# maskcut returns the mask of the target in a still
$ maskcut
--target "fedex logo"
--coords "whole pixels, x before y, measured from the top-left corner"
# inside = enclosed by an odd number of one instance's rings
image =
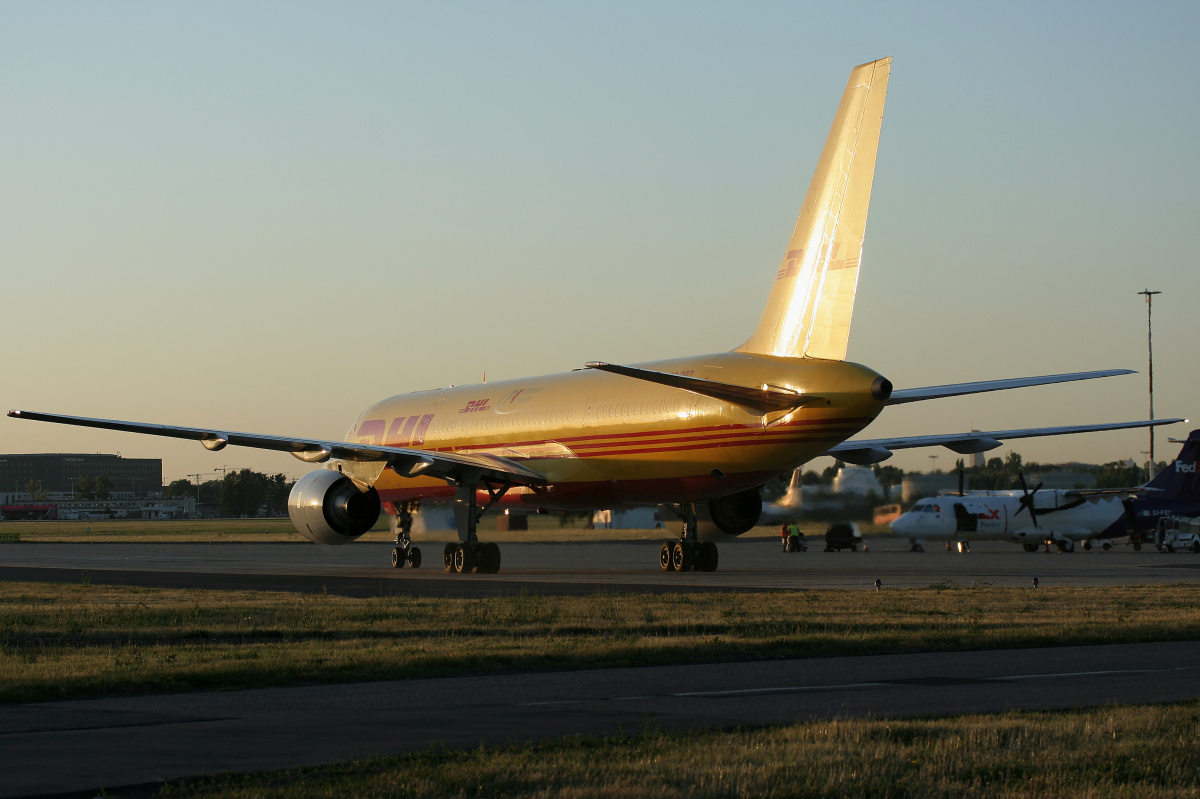
[[[485,398],[483,399],[475,400],[470,402],[463,408],[458,411],[458,413],[467,413],[491,410],[488,404],[490,402],[490,398]]]
[[[1179,460],[1174,461],[1175,473],[1188,473],[1195,474],[1197,471],[1197,462],[1186,464]]]
[[[1000,520],[1000,510],[996,508],[988,511],[977,514],[977,518],[980,520]]]

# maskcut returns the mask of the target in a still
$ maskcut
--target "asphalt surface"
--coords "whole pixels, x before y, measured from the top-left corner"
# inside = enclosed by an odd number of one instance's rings
[[[640,729],[647,721],[673,728],[771,724],[835,716],[904,716],[1170,701],[1200,697],[1200,642],[819,659],[337,685],[0,706],[0,797],[83,792],[221,772],[287,768],[424,749],[435,743],[459,746],[493,745],[579,734],[606,734]],[[497,575],[448,575],[438,566],[441,544],[425,545],[426,568],[392,569],[389,546],[371,543],[329,548],[305,544],[21,544],[0,546],[0,579],[62,581],[155,586],[341,593],[354,596],[398,594],[481,597],[503,593],[581,594],[605,591],[872,589],[877,578],[886,586],[958,584],[1028,585],[1035,576],[1042,586],[1189,583],[1200,579],[1200,555],[1129,550],[1029,554],[1012,545],[976,543],[972,553],[908,553],[906,540],[880,537],[864,552],[783,554],[774,540],[754,539],[721,544],[721,569],[714,573],[666,574],[657,569],[655,543],[504,544],[504,569]]]
[[[887,717],[1173,701],[1200,697],[1200,642],[772,661],[338,685],[31,704],[0,707],[0,796],[13,797],[107,789],[219,772],[278,769],[423,750],[436,743],[454,746],[498,745],[578,734],[599,735],[639,731],[647,722],[674,729],[773,724],[832,717]]]
[[[1139,553],[1122,544],[1109,551],[1030,553],[1007,543],[976,543],[970,553],[961,554],[940,549],[919,553],[908,552],[908,541],[887,536],[874,539],[869,552],[823,552],[816,545],[806,553],[784,554],[773,539],[736,540],[719,544],[720,564],[718,572],[663,573],[657,566],[657,542],[508,543],[501,546],[503,565],[496,575],[449,575],[440,567],[442,543],[423,544],[424,566],[419,569],[390,567],[391,544],[361,543],[333,547],[304,543],[253,544],[101,543],[27,543],[0,545],[0,579],[61,581],[177,587],[326,592],[360,596],[403,594],[439,596],[483,596],[524,591],[546,594],[585,594],[597,591],[794,590],[809,588],[872,589],[877,578],[886,586],[923,586],[938,583],[964,584],[1029,585],[1035,576],[1042,585],[1108,585],[1190,582],[1200,579],[1200,556],[1189,553],[1162,554],[1146,546]]]

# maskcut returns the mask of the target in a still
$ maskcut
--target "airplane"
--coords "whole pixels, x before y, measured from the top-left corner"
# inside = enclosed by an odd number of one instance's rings
[[[183,427],[14,410],[9,417],[195,440],[213,452],[231,445],[281,451],[323,467],[300,478],[289,499],[289,516],[298,530],[315,543],[344,545],[375,525],[385,503],[452,501],[459,542],[445,545],[442,562],[448,573],[496,573],[502,562],[498,545],[478,540],[479,517],[493,507],[558,510],[637,507],[666,503],[682,521],[680,536],[661,545],[658,564],[664,571],[717,570],[717,544],[698,540],[696,510],[699,503],[720,530],[738,536],[755,525],[763,508],[759,488],[771,479],[826,453],[860,466],[881,461],[902,447],[944,446],[960,454],[991,450],[1007,439],[1149,426],[1174,421],[1163,420],[851,441],[889,405],[1133,373],[1119,369],[894,390],[892,382],[869,367],[845,360],[891,61],[889,57],[853,68],[781,262],[772,275],[766,306],[749,339],[731,351],[626,366],[597,361],[567,373],[401,394],[373,403],[355,419],[344,441],[235,432],[219,427]],[[420,566],[421,552],[402,529],[391,557],[394,567]]]
[[[1134,548],[1140,550],[1143,538],[1152,535],[1159,518],[1167,515],[1200,516],[1200,480],[1197,475],[1200,462],[1200,429],[1190,433],[1176,459],[1145,485],[1127,489],[1081,489],[1040,491],[1041,483],[1029,490],[1021,476],[1022,490],[947,494],[921,499],[891,524],[892,532],[913,539],[914,549],[923,548],[923,541],[935,540],[958,543],[960,550],[974,540],[1005,540],[1022,544],[1026,551],[1036,552],[1041,545],[1055,545],[1059,551],[1071,552],[1078,541],[1090,549],[1090,541],[1130,535]]]

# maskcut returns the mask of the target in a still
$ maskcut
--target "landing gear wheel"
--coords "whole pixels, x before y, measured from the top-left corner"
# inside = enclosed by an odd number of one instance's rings
[[[444,549],[443,558],[443,565],[446,572],[454,572],[454,561],[455,553],[459,545],[451,543],[447,543]]]
[[[412,568],[418,568],[421,566],[422,560],[421,550],[417,547],[411,547],[408,552],[408,561]]]
[[[668,541],[663,543],[660,549],[660,556],[659,560],[662,571],[674,571],[674,568],[672,556],[673,542]]]
[[[680,572],[691,571],[694,563],[693,546],[690,541],[680,541],[674,543],[671,553],[671,558],[673,569]]]
[[[697,557],[697,567],[700,571],[709,572],[716,571],[719,559],[718,549],[714,543],[710,541],[705,541],[698,544]]]
[[[475,568],[477,559],[474,546],[468,543],[456,545],[453,557],[453,568],[456,573],[461,574],[469,573]]]
[[[1039,549],[1039,545],[1035,543],[1027,543],[1022,546],[1026,552],[1032,553],[1036,553]]]
[[[501,555],[499,546],[493,542],[482,544],[479,550],[479,557],[478,570],[482,573],[493,574],[499,572],[501,561]]]
[[[399,548],[394,548],[392,554],[392,564],[394,568],[402,568],[405,564],[406,559],[404,551]]]

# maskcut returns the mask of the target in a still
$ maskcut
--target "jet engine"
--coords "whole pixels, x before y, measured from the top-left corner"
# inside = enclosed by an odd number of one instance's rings
[[[736,536],[745,533],[757,524],[762,512],[762,500],[758,488],[752,488],[741,492],[709,501],[708,507],[711,520],[721,531]]]
[[[350,479],[339,472],[331,470],[319,470],[307,474],[296,483],[290,493],[288,503],[289,516],[297,530],[314,542],[332,545],[348,543],[367,532],[376,522],[381,512],[381,502],[375,488],[361,492]]]

